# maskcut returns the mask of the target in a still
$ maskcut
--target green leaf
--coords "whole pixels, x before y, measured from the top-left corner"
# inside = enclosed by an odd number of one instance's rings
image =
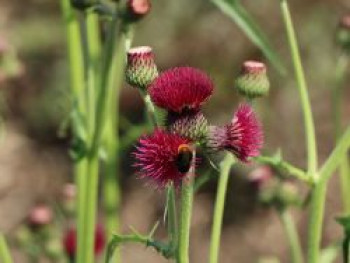
[[[217,6],[221,11],[232,19],[240,28],[255,45],[261,49],[264,54],[280,74],[285,75],[286,71],[284,66],[278,54],[274,50],[270,42],[264,32],[260,28],[253,18],[240,3],[238,0],[211,0],[213,4]]]

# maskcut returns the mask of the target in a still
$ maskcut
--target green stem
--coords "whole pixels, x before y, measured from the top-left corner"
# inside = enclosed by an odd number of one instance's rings
[[[319,179],[316,183],[312,192],[311,201],[309,226],[308,239],[308,252],[307,263],[318,263],[320,255],[320,246],[322,235],[322,229],[324,208],[325,204],[326,192],[327,183],[330,178],[335,170],[341,162],[344,155],[348,150],[350,146],[350,129],[349,127],[339,141],[336,147],[323,165],[320,170],[320,174]]]
[[[284,210],[279,212],[280,218],[286,233],[290,248],[291,260],[292,263],[302,263],[303,261],[303,256],[300,241],[298,236],[298,232],[292,217],[290,213],[285,209]]]
[[[78,188],[81,192],[78,196],[78,223],[81,224],[78,228],[78,240],[77,263],[92,263],[94,260],[94,238],[97,204],[98,180],[98,174],[99,168],[98,155],[97,151],[89,151],[86,162],[82,162],[87,166],[82,170],[87,173],[78,180]],[[86,24],[86,41],[87,49],[86,82],[86,103],[87,107],[85,114],[87,122],[87,144],[89,147],[92,143],[96,122],[95,110],[96,104],[96,91],[98,87],[99,72],[98,63],[100,56],[100,39],[98,23],[98,17],[93,11],[89,10],[85,12]]]
[[[111,238],[113,233],[118,233],[120,225],[119,219],[121,192],[119,182],[120,177],[119,174],[119,169],[120,161],[118,152],[120,147],[119,128],[119,119],[120,115],[119,110],[119,104],[120,92],[122,88],[123,79],[120,73],[123,72],[119,67],[122,60],[131,42],[130,36],[132,35],[127,30],[125,31],[113,32],[118,35],[121,42],[116,51],[115,55],[120,57],[113,60],[111,67],[111,72],[119,72],[119,74],[112,74],[109,76],[107,96],[106,125],[104,133],[104,140],[107,157],[105,165],[106,169],[103,182],[103,202],[105,213],[106,228],[108,235],[108,240]],[[117,250],[113,258],[114,262],[119,262],[120,260],[119,250]]]
[[[334,124],[334,132],[336,141],[338,141],[343,131],[341,122],[342,112],[342,106],[343,86],[346,74],[345,75],[348,64],[348,57],[343,54],[339,57],[335,71],[335,85],[332,89],[332,104]],[[349,161],[346,153],[339,167],[339,174],[342,196],[343,206],[343,210],[345,214],[350,214],[350,186],[349,165]]]
[[[193,202],[194,188],[195,164],[195,151],[193,157],[193,161],[191,167],[189,171],[182,181],[181,192],[181,212],[180,221],[179,238],[177,260],[178,263],[189,263],[189,254],[190,232],[191,218]]]
[[[315,134],[315,130],[312,112],[308,93],[307,86],[301,61],[300,54],[298,46],[295,32],[291,16],[288,5],[287,0],[280,0],[281,10],[285,27],[287,34],[288,41],[291,53],[293,65],[298,86],[301,103],[304,119],[304,123],[306,135],[307,150],[308,162],[308,172],[310,176],[316,179],[317,173],[317,148]]]
[[[9,248],[7,245],[7,243],[5,237],[1,232],[0,235],[0,262],[5,263],[11,263],[13,262],[12,259]]]
[[[231,154],[226,154],[224,159],[220,165],[220,172],[215,204],[214,213],[211,236],[210,252],[209,263],[217,263],[219,259],[219,255],[220,241],[222,224],[225,202],[225,200],[230,170],[235,161]]]
[[[167,191],[167,196],[168,222],[168,230],[171,250],[174,252],[176,249],[178,238],[177,219],[176,221],[177,215],[176,211],[175,191],[174,187],[172,184],[168,186]]]
[[[309,176],[302,170],[281,159],[273,157],[265,156],[259,156],[255,158],[257,162],[270,165],[274,168],[278,170],[280,172],[286,173],[288,175],[296,178],[309,184],[313,184],[313,179]]]
[[[149,94],[143,94],[143,97],[147,112],[148,118],[149,116],[150,121],[154,127],[158,127],[159,125],[156,114],[155,109],[155,107],[151,99]]]
[[[66,28],[68,56],[70,75],[70,86],[74,101],[73,106],[75,110],[83,115],[86,115],[86,104],[84,101],[84,66],[84,62],[82,50],[82,43],[80,27],[76,12],[73,9],[70,3],[70,0],[61,0],[61,8]],[[84,221],[83,212],[85,209],[83,200],[85,195],[86,185],[85,187],[86,180],[83,178],[86,177],[86,165],[87,163],[86,158],[74,163],[74,170],[75,180],[78,187],[78,221],[77,225],[78,233],[78,240],[83,240],[84,238],[83,231],[84,233]],[[72,123],[74,136],[79,135],[79,130],[81,130],[80,123]],[[78,246],[82,246],[82,242],[78,242]],[[82,247],[77,250],[83,251]]]

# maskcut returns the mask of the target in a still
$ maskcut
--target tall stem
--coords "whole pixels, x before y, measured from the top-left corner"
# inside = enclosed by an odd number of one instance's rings
[[[209,263],[217,263],[219,258],[219,254],[220,242],[222,223],[225,203],[225,199],[226,195],[229,176],[231,167],[234,163],[234,157],[230,154],[226,154],[224,159],[220,165],[220,172],[215,204],[211,238]]]
[[[303,261],[303,256],[300,241],[298,235],[297,229],[290,213],[285,209],[284,210],[279,212],[281,221],[285,230],[286,235],[289,243],[291,258],[291,262],[294,263],[302,263]]]
[[[190,234],[190,230],[192,210],[193,203],[194,187],[195,165],[195,153],[194,151],[193,158],[191,167],[189,171],[182,181],[181,192],[181,213],[180,220],[179,239],[177,261],[179,263],[189,263],[189,252]]]
[[[5,263],[11,263],[13,262],[12,259],[9,248],[7,245],[7,243],[5,237],[1,232],[0,235],[0,262]]]
[[[291,53],[293,65],[298,86],[301,103],[304,119],[304,123],[306,135],[307,150],[308,162],[308,171],[309,175],[315,178],[317,175],[317,147],[316,143],[314,123],[305,77],[304,72],[302,65],[296,36],[291,16],[288,5],[287,0],[280,0],[282,14],[285,27],[287,34],[288,41]]]
[[[105,165],[106,169],[103,182],[103,204],[105,212],[105,219],[106,229],[109,237],[108,239],[112,238],[112,234],[118,232],[120,225],[119,217],[120,207],[120,201],[121,197],[119,169],[120,161],[118,152],[120,144],[119,131],[119,119],[120,115],[119,108],[119,104],[120,92],[122,88],[123,78],[122,73],[124,69],[117,68],[122,66],[121,62],[125,56],[126,51],[131,42],[131,37],[127,29],[123,30],[122,26],[119,31],[113,33],[118,35],[120,43],[119,43],[115,52],[116,57],[113,61],[111,67],[111,73],[108,82],[107,102],[106,119],[106,127],[104,133],[104,141],[107,157]],[[117,249],[113,256],[114,262],[120,262],[120,257],[119,252]]]
[[[83,171],[87,174],[78,179],[78,190],[82,192],[78,196],[78,223],[83,225],[78,227],[78,240],[77,263],[90,263],[94,262],[94,239],[97,204],[98,180],[99,164],[97,151],[92,151],[90,148],[85,162],[83,162],[86,166]],[[86,70],[86,102],[87,108],[85,114],[87,122],[87,144],[89,148],[92,143],[92,139],[94,135],[96,120],[95,112],[96,102],[96,91],[98,88],[99,70],[98,63],[100,56],[100,39],[98,23],[98,17],[93,11],[89,10],[85,12],[86,18],[86,29],[87,61]]]
[[[175,191],[174,187],[172,184],[168,186],[167,191],[167,199],[168,219],[168,233],[170,241],[170,245],[173,252],[175,253],[178,240],[177,218],[176,213],[176,208]]]
[[[61,0],[61,9],[66,28],[67,46],[70,75],[70,86],[73,97],[73,106],[75,111],[84,116],[86,116],[86,104],[84,101],[84,62],[82,50],[81,28],[77,16],[70,3],[70,0]],[[83,159],[74,163],[74,171],[75,181],[78,187],[78,221],[77,225],[78,231],[78,239],[83,241],[84,223],[83,211],[85,210],[83,200],[85,195],[84,191],[86,190],[84,177],[86,177],[86,167],[87,161],[85,157]],[[77,136],[82,127],[79,127],[80,123],[72,123],[74,136]],[[78,246],[82,246],[82,242],[78,242]],[[81,247],[79,251],[84,250]]]
[[[334,132],[336,141],[337,143],[343,131],[341,122],[342,114],[342,91],[349,59],[346,55],[342,54],[338,59],[337,65],[335,71],[335,75],[334,86],[332,89],[332,104],[334,124]],[[346,153],[339,167],[339,176],[341,188],[343,205],[343,212],[346,214],[350,214],[350,185],[349,162],[348,158]]]

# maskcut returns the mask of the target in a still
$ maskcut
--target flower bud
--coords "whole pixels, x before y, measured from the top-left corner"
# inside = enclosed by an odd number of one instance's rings
[[[207,136],[208,130],[208,122],[202,112],[198,111],[190,111],[186,112],[182,112],[181,114],[172,112],[168,112],[167,122],[167,126],[169,131],[176,134],[180,135],[197,143],[204,144],[206,143]]]
[[[240,94],[249,98],[250,99],[255,99],[253,98],[264,96],[268,94],[270,86],[269,80],[267,76],[265,64],[261,62],[255,61],[246,61],[243,65],[241,73],[235,81],[235,85]]]
[[[44,226],[49,224],[52,222],[53,218],[53,214],[51,208],[46,205],[42,204],[40,204],[33,208],[30,213],[28,219],[30,225],[36,227]]]
[[[154,54],[151,48],[147,46],[142,46],[140,47],[136,47],[129,50],[127,54],[126,79],[127,82],[132,86],[145,90],[153,81],[158,75],[157,67],[154,61]]]
[[[130,22],[137,22],[150,12],[151,8],[151,4],[150,0],[128,0],[126,6],[126,19]]]
[[[348,15],[343,16],[339,24],[336,37],[338,43],[345,51],[350,52],[350,14],[346,14]]]
[[[271,167],[266,165],[262,165],[251,171],[248,175],[248,179],[250,183],[252,186],[253,187],[258,190],[262,188],[265,183],[269,181],[273,176]]]

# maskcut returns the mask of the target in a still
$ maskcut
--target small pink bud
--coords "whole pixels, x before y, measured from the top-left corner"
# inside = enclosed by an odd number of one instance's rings
[[[342,17],[339,23],[339,24],[336,36],[337,42],[342,49],[346,52],[349,52],[350,54],[350,14],[347,14]]]
[[[53,214],[51,208],[46,205],[42,204],[40,204],[33,208],[30,213],[28,219],[30,225],[35,226],[43,226],[48,224],[52,222],[53,216]]]
[[[271,167],[264,165],[265,166],[260,166],[250,172],[248,176],[248,179],[252,186],[258,189],[260,189],[262,185],[272,178],[273,174],[272,173]]]
[[[151,4],[150,0],[128,0],[127,5],[127,14],[129,18],[133,21],[136,21],[142,18],[150,12],[151,8]]]
[[[64,199],[69,200],[74,200],[76,197],[76,192],[77,192],[75,184],[71,183],[68,183],[64,185],[62,193],[64,198]]]

